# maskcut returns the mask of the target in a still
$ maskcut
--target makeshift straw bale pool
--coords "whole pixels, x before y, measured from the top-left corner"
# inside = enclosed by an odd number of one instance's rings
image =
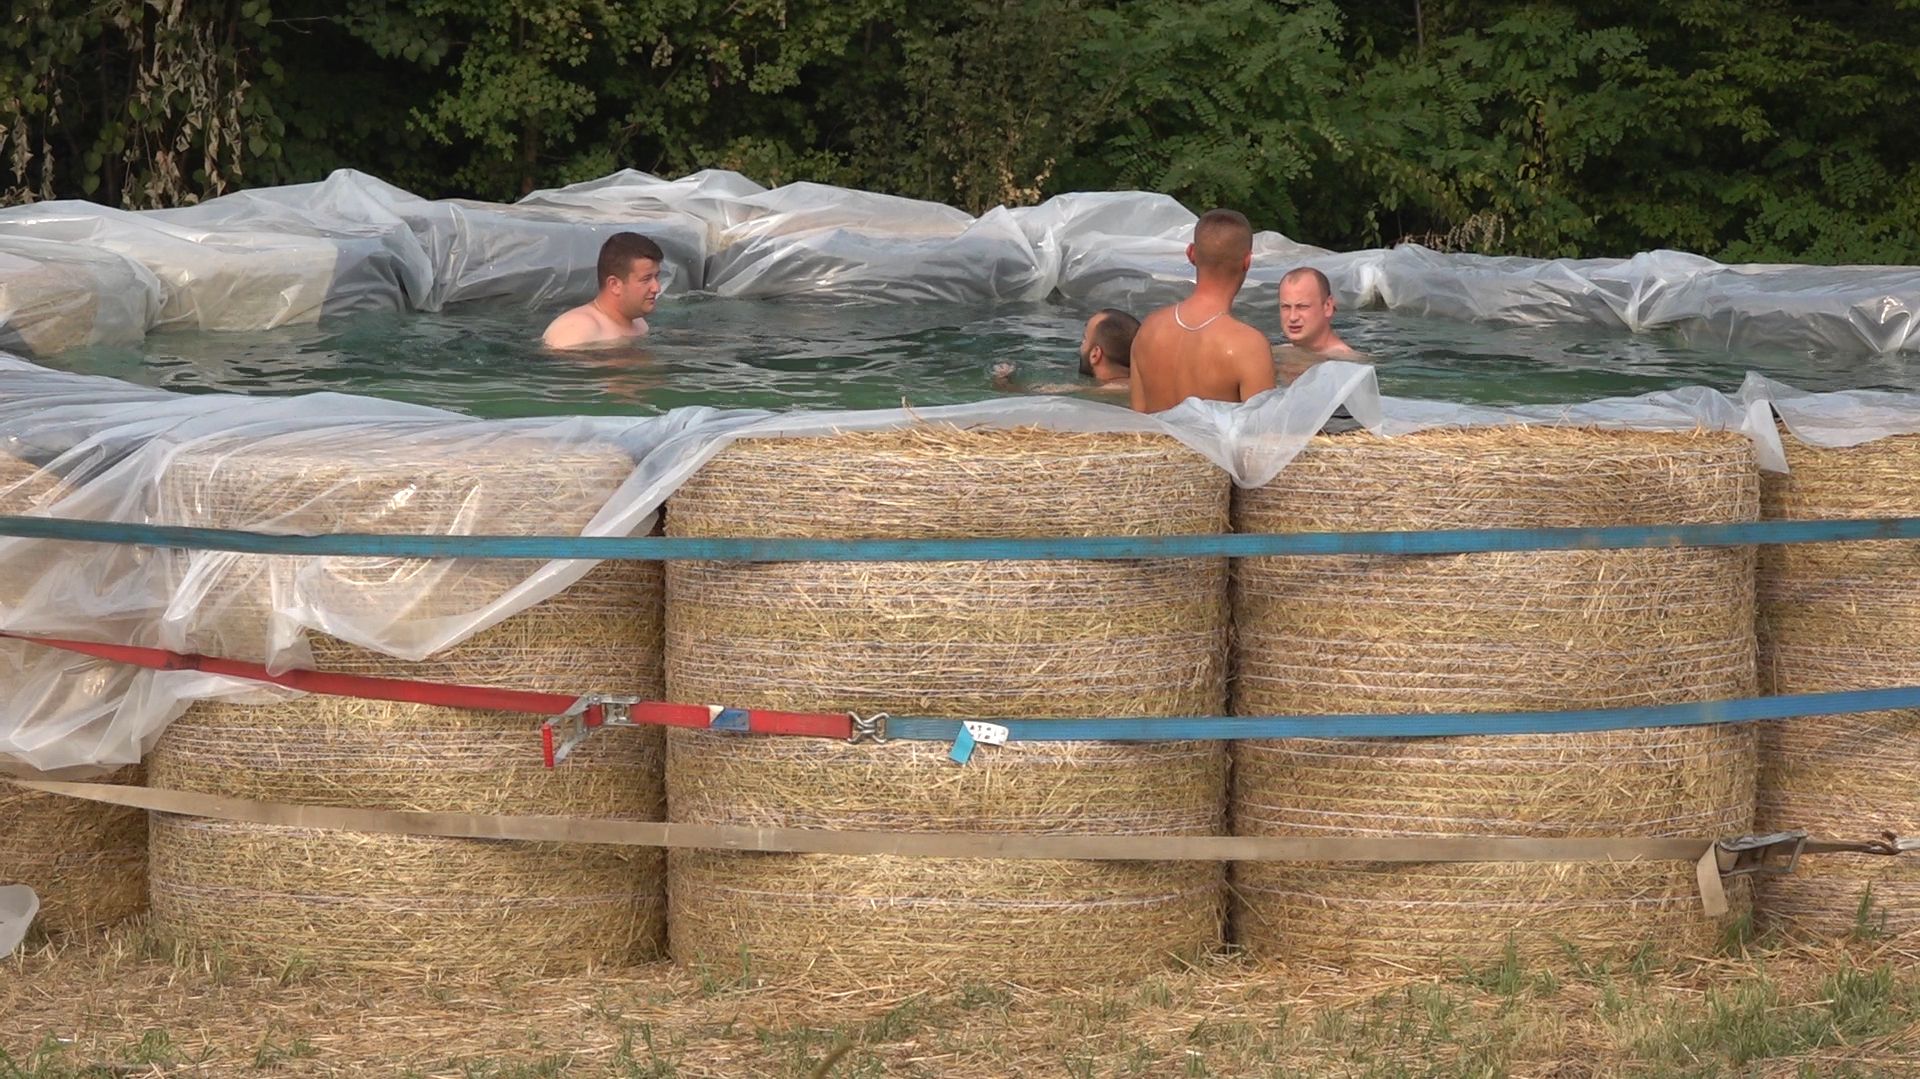
[[[1235,566],[1238,714],[1310,714],[1541,710],[1661,704],[1751,695],[1755,683],[1751,549],[1652,549],[1425,556],[1244,559]],[[1704,726],[1564,735],[1236,742],[1233,817],[1237,834],[1713,838],[1747,831],[1752,819],[1755,760],[1750,729]],[[1747,440],[1730,435],[1508,427],[1438,430],[1388,440],[1363,432],[1318,438],[1267,487],[1236,492],[1235,528],[1255,532],[1583,526],[1753,520],[1758,508],[1758,474]],[[1461,864],[1272,863],[1236,863],[1234,927],[1245,948],[1258,958],[1442,970],[1498,958],[1509,943],[1524,957],[1703,947],[1721,930],[1701,913],[1692,866],[1669,862]]]
[[[42,902],[36,925],[53,932],[106,926],[137,913],[146,907],[146,824],[143,812],[23,790],[5,781],[6,774],[27,775],[26,769],[0,769],[0,884],[25,884],[35,889]],[[56,490],[55,481],[31,463],[0,454],[0,513],[17,514],[36,506]],[[20,641],[0,641],[0,693],[13,691],[12,678],[43,651],[43,647]],[[30,583],[16,578],[41,562],[37,553],[8,564],[0,577],[0,607],[13,605]],[[105,777],[82,777],[104,782],[139,783],[139,768],[122,768]]]
[[[1224,706],[1226,599],[1221,559],[1104,562],[671,564],[668,570],[667,684],[673,699],[748,707],[988,718],[1208,714]],[[1055,983],[1125,978],[1203,951],[1220,939],[1223,871],[1215,864],[957,860],[676,850],[670,857],[670,949],[676,961],[698,968],[802,976],[815,986],[1002,980]],[[707,464],[668,502],[669,536],[910,537],[1215,533],[1226,528],[1227,478],[1204,459],[1160,437],[925,426],[902,431],[737,442]],[[1214,834],[1223,824],[1226,754],[1218,744],[1021,743],[980,749],[965,767],[950,762],[943,744],[851,743],[675,731],[669,732],[668,811],[675,821],[852,829],[1029,833]]]
[[[1760,559],[1760,634],[1763,683],[1771,693],[1789,694],[1920,685],[1920,541],[1875,541],[1764,547]],[[1829,838],[1869,838],[1887,830],[1902,836],[1920,835],[1920,709],[1800,718],[1762,726],[1758,827],[1765,830],[1800,829]],[[1920,435],[1891,437],[1851,447],[1817,448],[1786,435],[1788,474],[1766,474],[1762,497],[1767,517],[1789,519],[1865,518],[1920,515]],[[1756,901],[1761,920],[1800,933],[1831,937],[1864,927],[1897,932],[1920,929],[1920,865],[1908,859],[1836,855],[1804,860],[1793,875],[1762,881]]]
[[[640,848],[407,837],[281,828],[155,814],[152,831],[154,919],[163,936],[249,960],[390,971],[558,971],[629,962],[657,955],[664,924],[663,858]],[[332,806],[658,820],[663,811],[658,731],[604,731],[561,770],[542,767],[536,717],[314,695],[271,704],[200,703],[167,729],[149,760],[155,786]],[[208,525],[308,531],[561,533],[578,530],[629,472],[632,462],[616,449],[542,446],[521,438],[475,445],[395,434],[323,449],[295,440],[187,449],[174,459],[162,484],[163,517]],[[319,669],[558,692],[607,691],[657,698],[661,691],[661,574],[656,562],[603,563],[565,591],[419,664],[400,661],[321,635],[312,644]],[[531,565],[328,558],[302,566],[300,583],[336,605],[365,615],[382,609],[414,621],[465,612]],[[292,566],[260,556],[180,565],[204,597],[188,626],[190,641],[241,656],[259,653],[270,598],[286,604]]]

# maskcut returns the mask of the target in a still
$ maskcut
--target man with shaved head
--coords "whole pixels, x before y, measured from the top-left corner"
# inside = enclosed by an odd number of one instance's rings
[[[1282,330],[1288,344],[1276,354],[1281,379],[1290,384],[1314,364],[1329,359],[1364,361],[1363,357],[1344,342],[1332,329],[1331,320],[1336,308],[1329,280],[1319,269],[1304,266],[1293,269],[1282,277],[1278,287],[1279,312]]]
[[[1230,310],[1251,265],[1252,227],[1241,213],[1217,208],[1199,218],[1186,255],[1195,268],[1196,282],[1192,293],[1178,304],[1156,311],[1144,320],[1132,346],[1131,404],[1137,411],[1161,412],[1191,397],[1240,403],[1276,385],[1273,352],[1265,334],[1233,318]]]

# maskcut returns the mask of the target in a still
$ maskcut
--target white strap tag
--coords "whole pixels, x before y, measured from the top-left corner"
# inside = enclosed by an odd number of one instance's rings
[[[1008,727],[982,721],[964,721],[963,725],[975,741],[982,744],[1003,745],[1007,743],[1010,733]]]

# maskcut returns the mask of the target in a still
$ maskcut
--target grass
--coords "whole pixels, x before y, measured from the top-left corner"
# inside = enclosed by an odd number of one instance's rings
[[[0,1079],[102,1079],[129,1075],[406,1076],[428,1079],[687,1079],[711,1076],[810,1076],[857,1079],[891,1076],[1352,1076],[1373,1079],[1624,1076],[1670,1079],[1722,1076],[1901,1076],[1920,1053],[1920,941],[1875,935],[1816,949],[1733,932],[1719,954],[1665,965],[1646,954],[1605,962],[1571,949],[1551,967],[1524,964],[1511,950],[1497,962],[1445,978],[1343,977],[1331,971],[1259,969],[1233,956],[1126,985],[1048,992],[1003,985],[965,985],[933,993],[892,986],[853,996],[822,997],[799,986],[716,978],[660,967],[568,978],[396,984],[342,978],[309,968],[248,972],[218,958],[154,948],[138,922],[104,934],[43,942],[0,963]]]

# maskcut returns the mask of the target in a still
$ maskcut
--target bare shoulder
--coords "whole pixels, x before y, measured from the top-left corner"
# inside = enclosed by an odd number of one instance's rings
[[[1166,324],[1172,320],[1171,307],[1164,307],[1155,310],[1142,319],[1139,329],[1136,333],[1136,339],[1139,334],[1156,334],[1162,331]]]
[[[542,335],[543,344],[555,348],[570,348],[597,340],[601,335],[599,327],[590,310],[583,306],[566,311],[553,320]]]
[[[1235,320],[1230,328],[1232,335],[1229,339],[1229,345],[1235,355],[1259,359],[1271,362],[1273,355],[1273,348],[1271,342],[1265,333],[1245,323]]]

